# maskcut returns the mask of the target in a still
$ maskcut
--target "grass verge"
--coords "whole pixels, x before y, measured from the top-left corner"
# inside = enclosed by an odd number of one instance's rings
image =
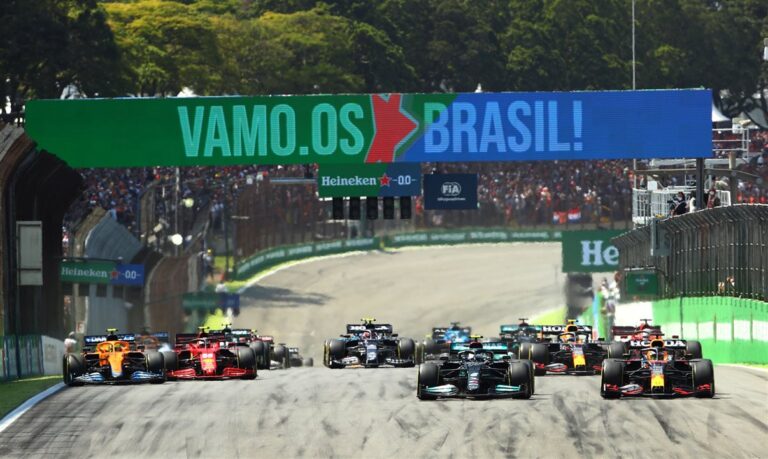
[[[0,418],[2,418],[10,412],[28,399],[54,385],[62,381],[62,377],[58,374],[53,376],[45,376],[25,378],[23,379],[0,383]]]
[[[562,307],[560,308],[554,309],[535,316],[529,319],[530,324],[543,325],[561,325],[565,323],[566,307]]]

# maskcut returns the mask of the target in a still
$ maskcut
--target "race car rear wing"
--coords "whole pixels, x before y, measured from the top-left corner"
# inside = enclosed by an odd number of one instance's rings
[[[669,340],[663,340],[664,348],[671,349],[686,349],[686,341],[678,339],[671,339]],[[650,348],[652,341],[650,340],[628,340],[628,347],[632,349]]]
[[[374,331],[378,333],[391,334],[393,333],[393,326],[390,324],[379,324],[371,326],[372,325],[358,324],[347,324],[346,326],[347,334],[353,335],[357,335],[362,333],[368,330]]]
[[[175,341],[176,345],[186,344],[201,338],[197,333],[177,333]],[[217,331],[207,333],[206,338],[210,339],[219,340],[224,340],[225,336],[224,333]]]
[[[558,335],[563,333],[567,333],[566,328],[569,326],[563,325],[545,325],[541,327],[541,333],[545,335]],[[577,334],[592,334],[592,326],[586,325],[577,325]]]
[[[482,343],[482,348],[472,348],[469,343],[452,343],[450,346],[450,352],[452,353],[472,350],[483,351],[491,351],[495,353],[508,353],[508,348],[507,344],[499,342],[493,342],[491,343]]]
[[[514,333],[520,331],[536,333],[541,331],[542,326],[536,325],[527,325],[521,326],[517,325],[510,324],[506,325],[500,325],[500,333],[503,334],[510,333]]]
[[[632,336],[639,332],[638,328],[633,326],[614,326],[611,328],[614,339],[618,338],[622,341],[628,340]],[[658,335],[662,334],[661,330],[661,326],[647,326],[642,332],[648,331],[652,335]]]
[[[435,339],[441,339],[444,337],[446,330],[447,332],[447,327],[433,327],[432,330],[432,338]]]
[[[108,335],[88,335],[83,338],[83,350],[87,351],[95,347],[99,343],[108,341]],[[117,339],[123,341],[131,343],[135,342],[135,334],[117,334]]]

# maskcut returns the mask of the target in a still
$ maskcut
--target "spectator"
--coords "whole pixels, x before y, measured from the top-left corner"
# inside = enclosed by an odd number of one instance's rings
[[[684,192],[680,191],[672,201],[671,205],[670,214],[672,216],[677,216],[682,215],[688,212],[687,202],[685,196]]]

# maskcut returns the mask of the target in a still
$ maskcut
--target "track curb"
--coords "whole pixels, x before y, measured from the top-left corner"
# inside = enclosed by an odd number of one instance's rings
[[[36,405],[46,398],[67,386],[62,382],[61,382],[47,389],[28,399],[18,407],[13,410],[0,420],[0,433],[1,433],[14,423],[19,418]]]

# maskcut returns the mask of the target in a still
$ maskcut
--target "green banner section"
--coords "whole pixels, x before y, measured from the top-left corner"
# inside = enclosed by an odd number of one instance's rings
[[[113,275],[116,271],[116,263],[109,261],[90,261],[86,262],[76,261],[62,261],[60,267],[61,282],[82,283],[109,284]]]
[[[625,283],[625,293],[630,297],[638,299],[655,299],[659,293],[659,287],[658,272],[644,270],[642,271],[627,271],[624,273]]]
[[[534,242],[560,241],[563,231],[524,231],[500,229],[478,229],[453,231],[408,233],[388,236],[381,238],[363,238],[317,243],[312,243],[279,247],[262,251],[238,264],[235,269],[234,278],[238,280],[244,280],[276,265],[290,261],[318,256],[364,250],[377,250],[390,247],[395,248],[409,246],[440,245],[475,243]]]
[[[432,232],[405,233],[387,237],[384,242],[386,247],[397,247],[423,245],[436,245],[474,243],[533,242],[559,241],[564,233],[560,231],[526,231],[499,229],[479,229],[477,230],[467,230]]]
[[[662,330],[666,336],[679,335],[684,339],[699,340],[702,344],[704,357],[711,359],[716,363],[745,363],[768,364],[768,303],[762,301],[730,297],[692,297],[658,300],[653,303],[653,317],[655,323],[662,326]]]
[[[249,164],[339,164],[388,163],[400,156],[423,134],[429,123],[455,99],[456,95],[441,94],[268,96],[246,97],[154,98],[59,100],[31,100],[26,105],[27,132],[41,148],[55,154],[73,167],[120,167],[230,165]]]
[[[361,238],[355,239],[313,243],[278,247],[262,251],[238,264],[235,269],[235,279],[243,280],[276,265],[290,261],[319,256],[362,250],[375,250],[380,248],[381,242],[379,238]]]
[[[562,271],[566,273],[571,272],[605,272],[614,271],[618,268],[619,256],[618,249],[611,243],[611,239],[623,233],[619,230],[598,230],[582,231],[563,231],[562,246]]]

